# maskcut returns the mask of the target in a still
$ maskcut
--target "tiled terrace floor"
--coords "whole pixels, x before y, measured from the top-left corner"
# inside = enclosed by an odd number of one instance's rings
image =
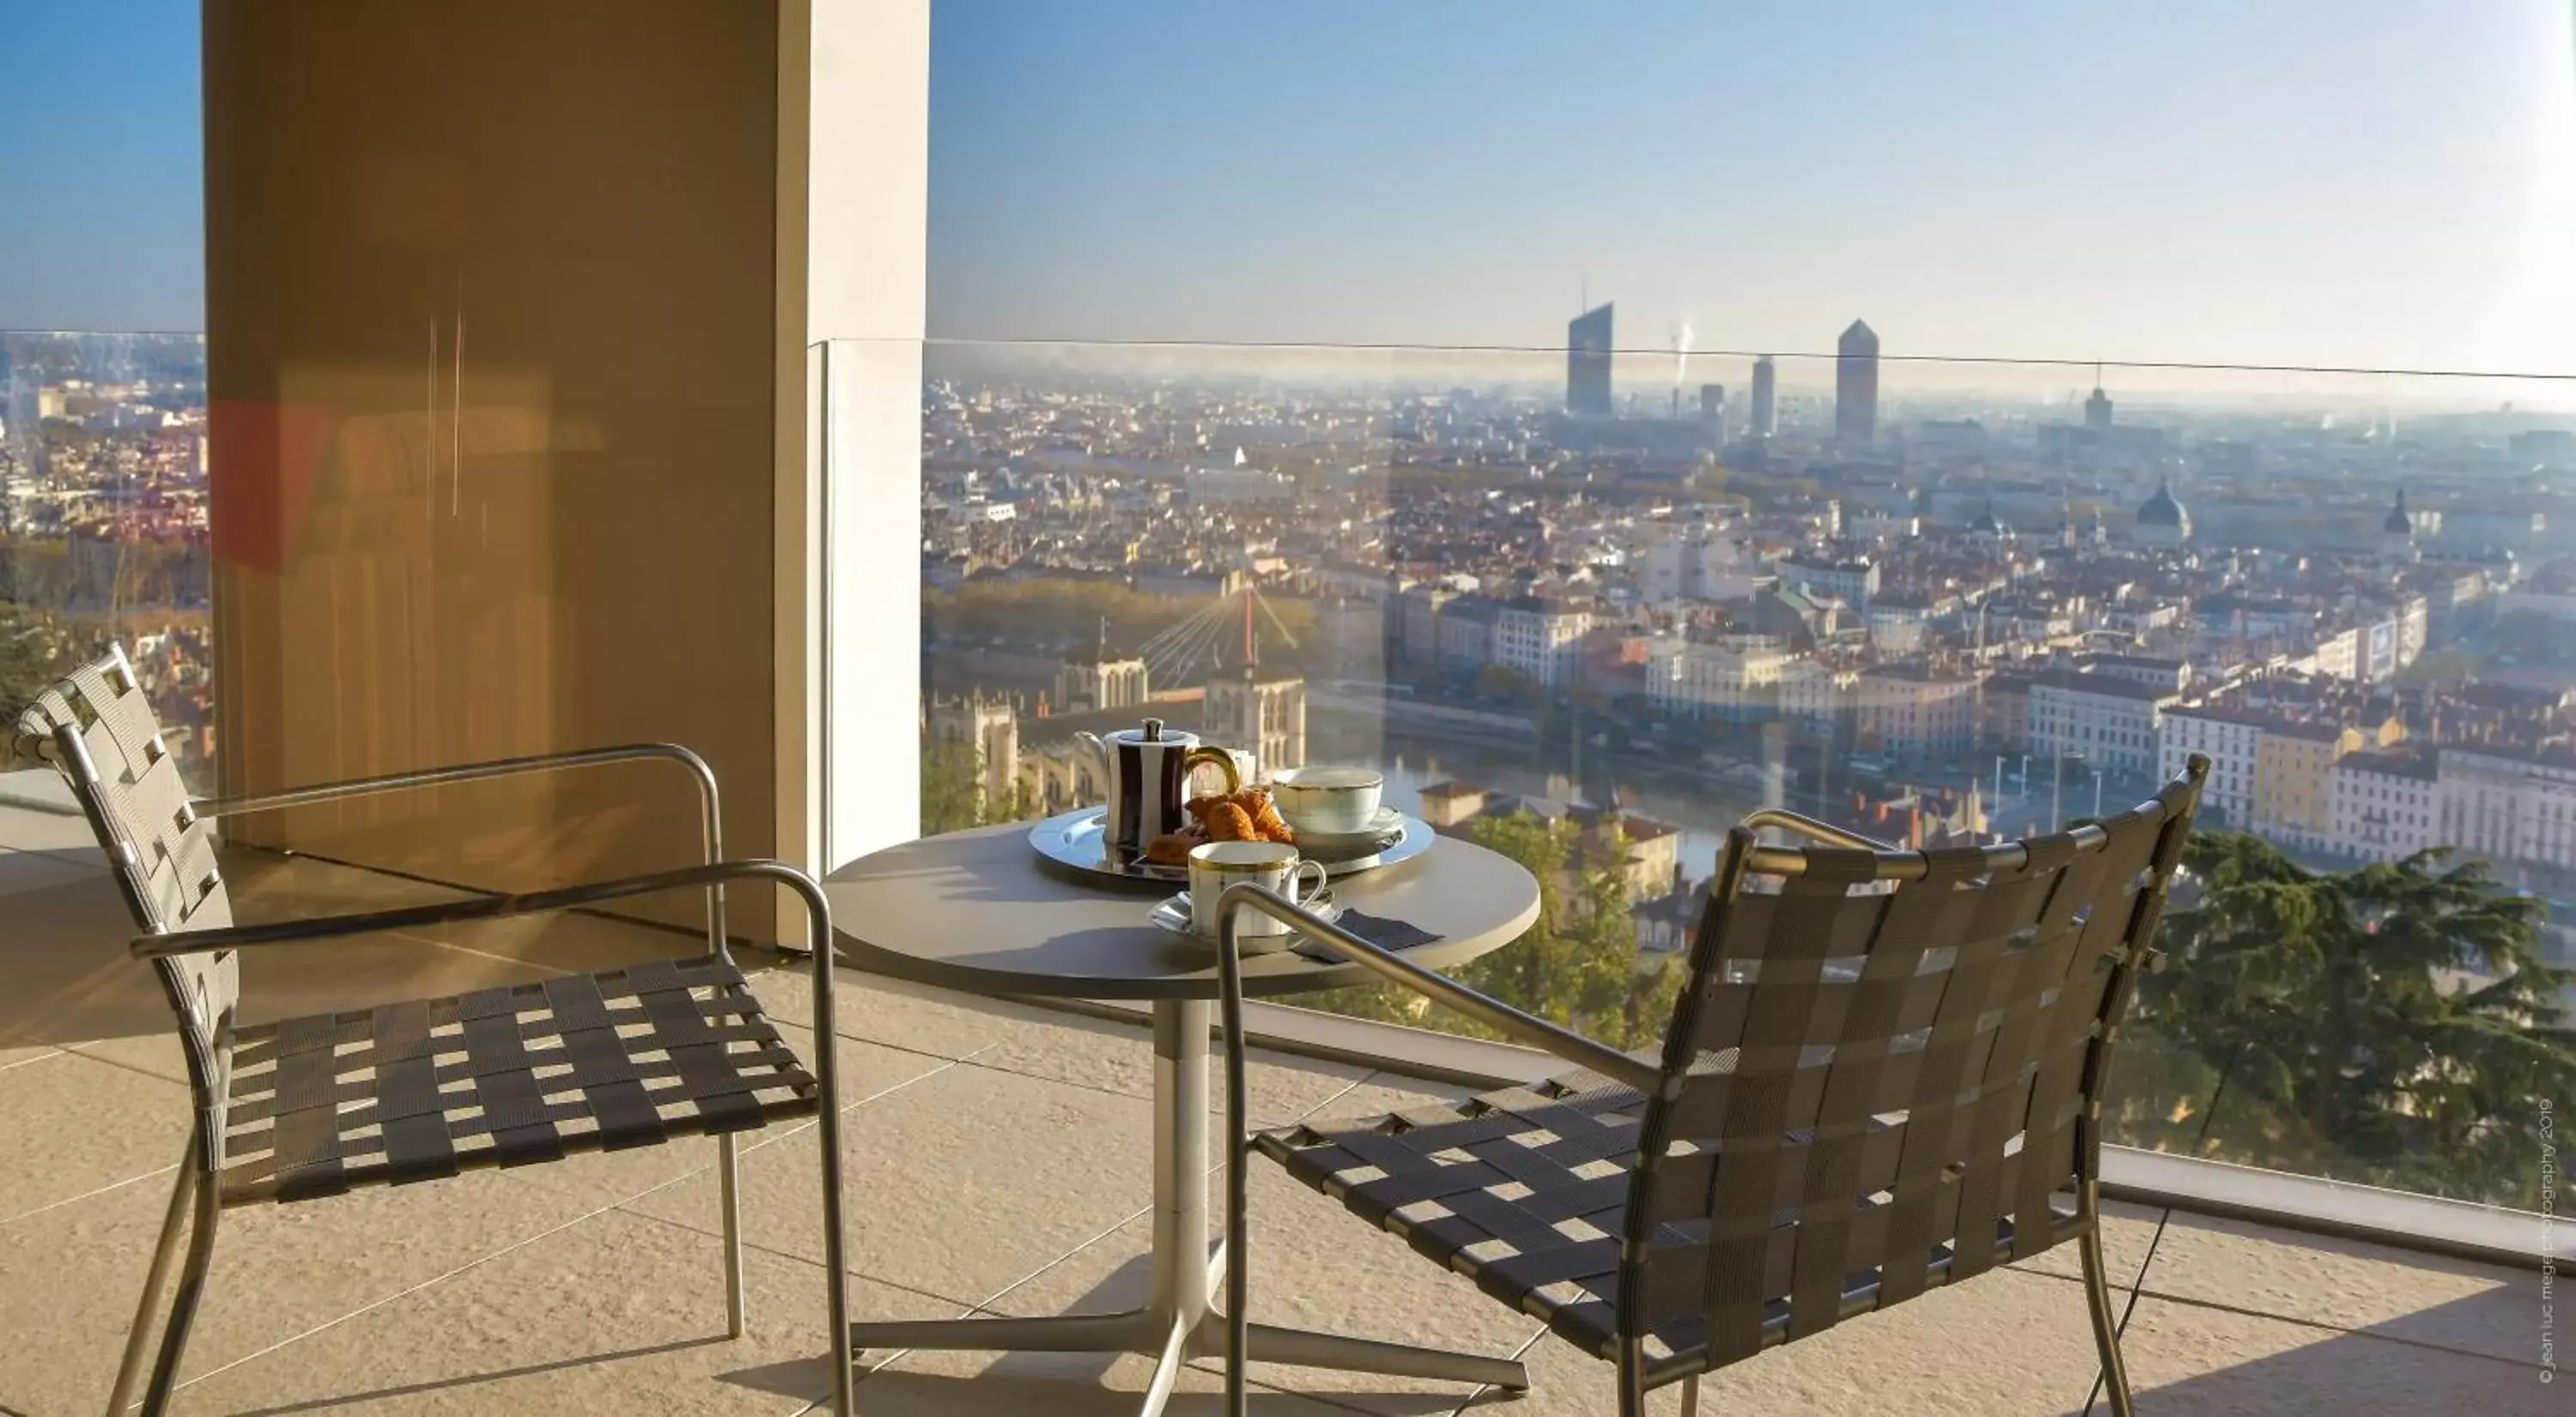
[[[743,1341],[724,1340],[711,1144],[700,1142],[228,1215],[177,1406],[182,1412],[805,1413],[824,1394],[815,1134],[809,1125],[753,1134],[744,1170],[753,1328]],[[1141,1295],[1151,1129],[1149,1048],[1141,1029],[845,976],[841,1021],[856,1315],[1037,1314],[1128,1306]],[[187,1092],[157,987],[122,951],[126,922],[79,820],[0,810],[0,1412],[47,1415],[101,1410],[187,1125]],[[2144,1413],[2515,1414],[2576,1411],[2535,1380],[2541,1316],[2538,1275],[2174,1214],[2120,1209],[2107,1240],[2131,1316],[2126,1347]],[[1256,1317],[1529,1357],[1539,1389],[1518,1400],[1436,1385],[1278,1369],[1259,1371],[1261,1414],[1603,1414],[1612,1408],[1607,1372],[1266,1167],[1254,1183]],[[2065,1414],[2086,1411],[2094,1358],[2070,1254],[1978,1280],[1745,1364],[1710,1380],[1710,1414],[1877,1413]],[[679,936],[583,917],[291,948],[245,960],[248,1013],[273,1017],[520,980],[686,946]],[[866,1414],[1128,1412],[1149,1370],[1142,1359],[870,1354],[857,1394]],[[1373,1113],[1443,1090],[1386,1071],[1266,1057],[1253,1096],[1266,1121]],[[302,860],[242,862],[235,893],[245,916],[391,903],[383,879]],[[761,981],[792,1042],[808,1048],[806,981],[782,970]],[[1218,1379],[1189,1374],[1173,1412],[1214,1412]]]

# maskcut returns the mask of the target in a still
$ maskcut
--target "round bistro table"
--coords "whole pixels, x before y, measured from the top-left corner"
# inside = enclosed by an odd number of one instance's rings
[[[1150,1297],[1143,1308],[1119,1314],[859,1323],[851,1325],[851,1348],[1135,1352],[1159,1360],[1141,1411],[1158,1413],[1188,1357],[1223,1352],[1226,1325],[1211,1305],[1226,1258],[1208,1234],[1210,1010],[1220,991],[1213,946],[1150,925],[1146,912],[1178,884],[1105,881],[1041,860],[1029,842],[1030,823],[1017,823],[921,839],[859,859],[826,878],[841,960],[861,970],[978,994],[1152,1002],[1156,1113]],[[1413,861],[1333,879],[1331,891],[1344,910],[1402,923],[1437,938],[1405,948],[1404,958],[1433,970],[1448,970],[1509,943],[1536,920],[1541,905],[1538,881],[1516,862],[1468,842],[1446,837]],[[1526,1388],[1522,1365],[1509,1360],[1253,1323],[1247,1338],[1251,1358],[1295,1365]],[[1245,996],[1278,996],[1374,981],[1365,967],[1282,950],[1243,958]],[[1367,922],[1342,922],[1365,938]]]

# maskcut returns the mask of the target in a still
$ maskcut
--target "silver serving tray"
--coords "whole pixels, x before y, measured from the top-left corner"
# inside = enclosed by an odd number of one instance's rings
[[[1093,806],[1065,813],[1040,821],[1030,832],[1030,842],[1040,856],[1066,868],[1098,878],[1121,882],[1188,883],[1187,865],[1168,866],[1140,861],[1122,862],[1110,860],[1104,831],[1105,807]],[[1347,875],[1392,865],[1414,858],[1430,848],[1437,835],[1425,822],[1408,814],[1401,814],[1396,834],[1382,844],[1362,843],[1309,849],[1301,844],[1300,853],[1325,865],[1328,876]]]

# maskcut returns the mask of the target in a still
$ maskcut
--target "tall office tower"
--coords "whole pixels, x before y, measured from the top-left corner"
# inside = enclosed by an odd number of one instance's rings
[[[2113,403],[2098,383],[2085,403],[2084,422],[2087,429],[2098,430],[2110,428],[2113,420]]]
[[[1610,418],[1615,414],[1612,397],[1613,325],[1613,303],[1607,302],[1586,312],[1569,323],[1566,412],[1579,417]]]
[[[1709,383],[1699,386],[1699,409],[1702,422],[1707,428],[1713,444],[1722,448],[1726,442],[1727,418],[1724,387],[1718,384]]]
[[[1773,358],[1764,355],[1755,361],[1752,372],[1750,425],[1750,436],[1756,440],[1766,440],[1775,433],[1775,389],[1776,373]]]
[[[50,471],[42,429],[42,390],[38,372],[22,365],[13,367],[8,351],[0,347],[0,430],[4,430],[8,446],[14,453],[16,466],[21,472],[42,476]]]
[[[1864,450],[1874,445],[1880,349],[1879,339],[1865,322],[1857,319],[1841,334],[1838,345],[1835,422],[1836,442],[1849,449]]]

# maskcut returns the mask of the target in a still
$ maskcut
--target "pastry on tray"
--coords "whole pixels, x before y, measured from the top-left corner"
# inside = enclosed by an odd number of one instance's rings
[[[1296,838],[1279,815],[1266,788],[1247,788],[1232,794],[1213,794],[1190,800],[1185,806],[1209,841],[1267,841],[1293,845]]]

